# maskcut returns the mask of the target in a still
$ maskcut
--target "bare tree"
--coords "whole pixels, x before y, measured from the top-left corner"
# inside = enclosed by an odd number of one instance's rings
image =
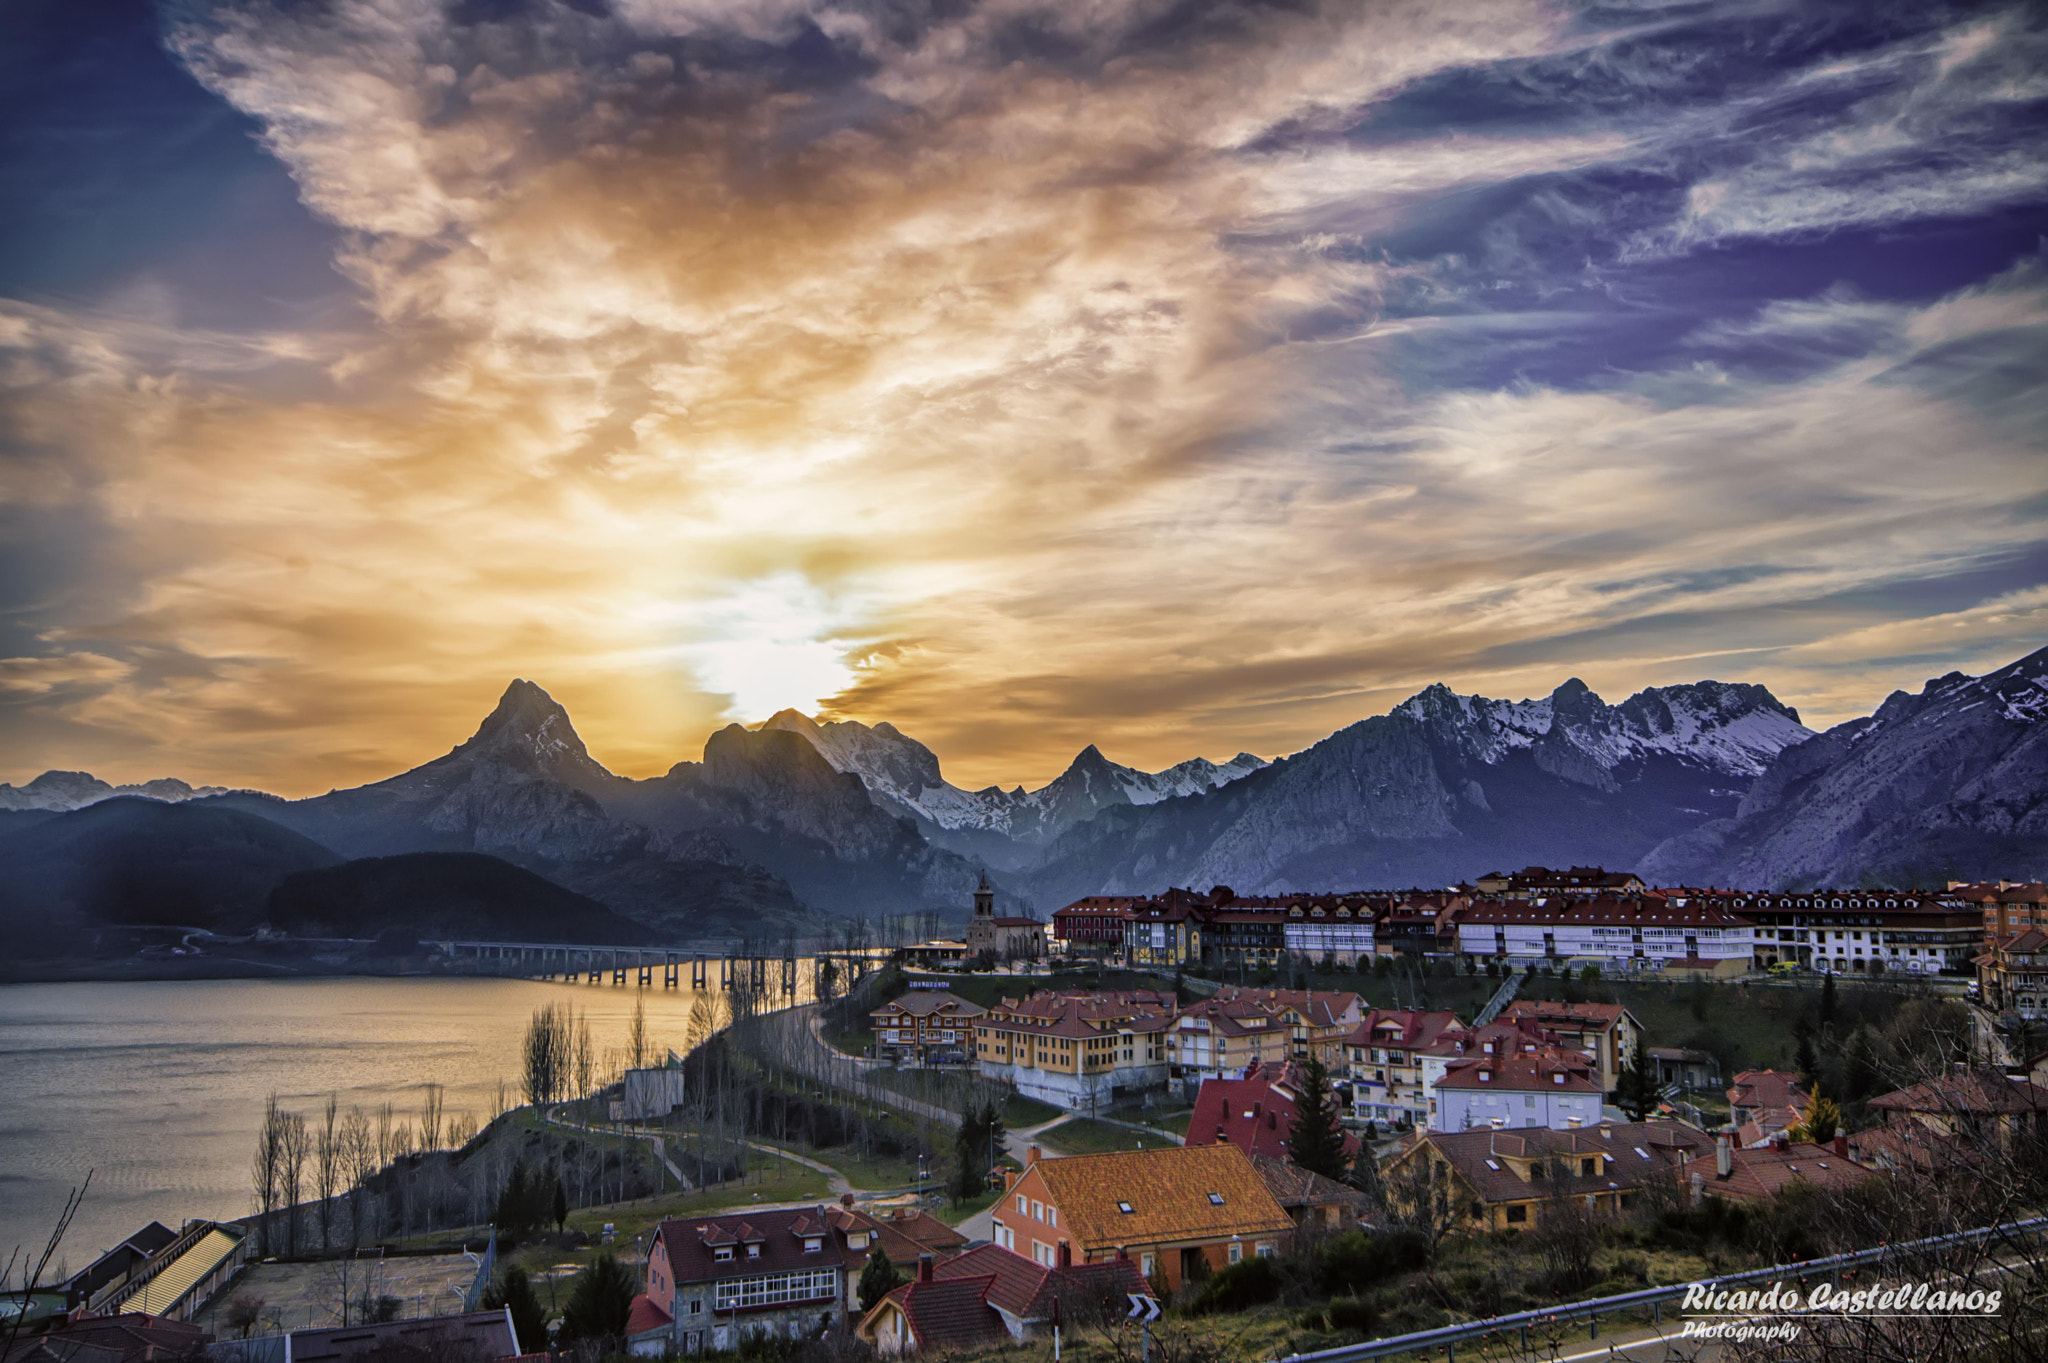
[[[319,1219],[322,1253],[330,1246],[332,1200],[336,1194],[342,1171],[342,1155],[338,1125],[338,1095],[331,1091],[323,1112],[323,1123],[317,1135],[315,1147],[315,1176],[319,1202]]]
[[[587,1098],[594,1089],[597,1060],[587,1015],[579,1010],[575,1019],[573,1049],[573,1059],[576,1097]]]
[[[442,1148],[444,1109],[444,1087],[437,1083],[427,1083],[425,1087],[425,1094],[420,1125],[421,1150],[432,1151]]]
[[[276,1094],[272,1094],[266,1101],[265,1115],[252,1166],[252,1179],[259,1215],[260,1251],[265,1258],[273,1252],[272,1237],[272,1221],[279,1202],[282,1179],[284,1114],[279,1107]]]
[[[340,1166],[349,1191],[350,1246],[355,1249],[361,1244],[363,1203],[368,1194],[367,1184],[376,1171],[375,1158],[376,1153],[375,1140],[368,1117],[359,1106],[352,1106],[343,1119],[338,1143]]]
[[[636,1069],[645,1068],[649,1047],[644,1009],[644,1000],[637,996],[630,1024],[627,1048],[630,1068]]]
[[[302,1114],[291,1112],[283,1115],[280,1148],[280,1187],[287,1214],[286,1230],[289,1253],[296,1255],[300,1203],[310,1146],[309,1129]]]

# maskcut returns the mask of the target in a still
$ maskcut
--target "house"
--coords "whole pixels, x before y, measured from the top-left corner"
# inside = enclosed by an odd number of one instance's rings
[[[1423,1091],[1420,1053],[1448,1035],[1464,1032],[1464,1025],[1452,1011],[1372,1010],[1345,1039],[1346,1071],[1352,1082],[1353,1116],[1359,1120],[1422,1123],[1428,1118],[1427,1094]]]
[[[847,1272],[856,1282],[872,1252],[882,1252],[898,1269],[913,1269],[921,1257],[929,1255],[939,1258],[955,1253],[969,1242],[966,1236],[929,1213],[914,1207],[893,1207],[880,1214],[857,1207],[851,1193],[842,1195],[839,1205],[828,1209],[828,1218],[848,1250]]]
[[[1689,1089],[1717,1087],[1721,1082],[1718,1063],[1712,1055],[1703,1051],[1683,1048],[1651,1046],[1645,1049],[1653,1067],[1658,1085],[1677,1084]]]
[[[1794,1074],[1765,1069],[1739,1072],[1726,1094],[1731,1108],[1731,1120],[1738,1128],[1738,1144],[1744,1148],[1757,1148],[1797,1124],[1813,1098]]]
[[[1556,1044],[1584,1051],[1595,1059],[1594,1076],[1603,1093],[1611,1093],[1617,1087],[1621,1068],[1631,1062],[1637,1041],[1643,1034],[1641,1025],[1623,1005],[1606,1003],[1575,1003],[1517,1000],[1507,1006],[1499,1020],[1542,1029]]]
[[[1676,1180],[1680,1165],[1714,1146],[1706,1133],[1676,1122],[1608,1123],[1576,1130],[1556,1131],[1547,1128],[1420,1133],[1387,1163],[1383,1176],[1390,1200],[1411,1212],[1420,1198],[1440,1207],[1463,1224],[1481,1230],[1526,1229],[1541,1222],[1546,1204],[1565,1197],[1608,1213],[1631,1207],[1638,1191],[1657,1179]]]
[[[1358,1190],[1320,1174],[1299,1167],[1284,1159],[1254,1154],[1253,1163],[1270,1192],[1300,1230],[1314,1226],[1328,1231],[1358,1228],[1372,1212],[1371,1199]]]
[[[1977,967],[1980,999],[1994,1013],[2013,1013],[2030,1022],[2048,1016],[2048,928],[2027,927],[1993,940],[1987,952],[1973,959]]]
[[[1141,990],[1091,992],[1038,991],[1021,1000],[1006,998],[974,1021],[974,1056],[980,1074],[1013,1085],[1019,1093],[1072,1111],[1092,1112],[1127,1095],[1166,1084],[1169,1072],[1175,1005],[1171,994]]]
[[[201,1363],[209,1357],[210,1336],[196,1325],[135,1312],[101,1317],[78,1317],[62,1320],[46,1333],[25,1334],[0,1348],[0,1363]]]
[[[900,1060],[907,1058],[923,1061],[950,1052],[970,1053],[973,1048],[973,1023],[987,1011],[948,992],[913,990],[869,1012],[876,1039],[877,1055]]]
[[[1224,985],[1213,997],[1224,1002],[1241,1000],[1259,1004],[1280,1013],[1290,1027],[1291,1057],[1302,1061],[1314,1055],[1335,1073],[1341,1073],[1344,1065],[1343,1048],[1347,1037],[1364,1021],[1367,1010],[1361,997],[1353,992],[1258,988]]]
[[[1870,1099],[1869,1108],[1880,1114],[1886,1125],[1911,1122],[1972,1149],[2008,1148],[2017,1140],[2038,1140],[2048,1132],[2048,1090],[2023,1075],[2009,1075],[1992,1067],[1958,1068],[1955,1072]]]
[[[1283,1010],[1246,999],[1211,998],[1195,1002],[1180,1011],[1171,1028],[1173,1076],[1192,1089],[1210,1078],[1235,1077],[1254,1064],[1277,1067],[1287,1061],[1293,1049],[1292,1024]]]
[[[671,1050],[666,1063],[660,1066],[626,1069],[621,1077],[619,1098],[610,1102],[609,1113],[613,1121],[639,1121],[663,1118],[688,1099],[685,1071],[680,1058]]]
[[[1527,1041],[1522,1046],[1467,1056],[1449,1063],[1443,1076],[1434,1082],[1436,1103],[1429,1122],[1432,1131],[1460,1131],[1480,1127],[1573,1130],[1599,1123],[1603,1093],[1593,1076],[1592,1060],[1580,1052]]]
[[[995,1242],[1048,1267],[1129,1258],[1147,1280],[1163,1280],[1168,1292],[1209,1270],[1219,1270],[1249,1255],[1275,1255],[1288,1245],[1294,1222],[1274,1198],[1248,1155],[1233,1145],[1213,1144],[1042,1160],[1033,1147],[1026,1170],[1013,1178],[993,1214]]]
[[[673,1321],[673,1350],[683,1352],[733,1348],[747,1334],[773,1334],[797,1339],[831,1324],[849,1304],[853,1283],[847,1270],[852,1259],[824,1206],[791,1210],[761,1210],[745,1214],[664,1220],[657,1229],[646,1260],[645,1293]]]
[[[1039,1264],[997,1244],[983,1244],[938,1262],[935,1275],[940,1279],[989,1276],[994,1280],[983,1299],[1000,1315],[1012,1341],[1023,1342],[1049,1335],[1058,1301],[1067,1325],[1079,1324],[1086,1315],[1108,1310],[1121,1318],[1129,1308],[1125,1297],[1150,1291],[1135,1262],[1128,1259],[1049,1266]]]
[[[1000,916],[995,913],[994,892],[984,874],[974,894],[972,915],[969,920],[964,939],[966,957],[971,959],[985,954],[996,960],[1039,960],[1048,952],[1047,923],[1031,917]]]
[[[1695,1206],[1707,1195],[1733,1202],[1752,1204],[1770,1202],[1795,1184],[1827,1189],[1848,1187],[1875,1175],[1873,1171],[1852,1160],[1849,1137],[1839,1135],[1829,1144],[1790,1141],[1781,1135],[1756,1148],[1737,1148],[1732,1133],[1724,1132],[1717,1138],[1715,1151],[1690,1158],[1681,1168],[1681,1180]]]
[[[1001,1316],[986,1298],[995,1281],[994,1275],[960,1276],[940,1280],[935,1276],[933,1260],[928,1257],[919,1261],[916,1279],[893,1290],[864,1315],[855,1329],[858,1337],[885,1355],[931,1352],[952,1354],[1010,1341]]]
[[[1184,1141],[1190,1145],[1225,1143],[1237,1145],[1251,1155],[1287,1159],[1289,1138],[1296,1112],[1300,1080],[1295,1065],[1266,1066],[1254,1064],[1241,1079],[1206,1079],[1201,1083]],[[1346,1136],[1346,1150],[1356,1153],[1357,1138]]]
[[[248,1250],[248,1227],[192,1219],[168,1243],[162,1240],[158,1223],[151,1224],[67,1282],[67,1294],[78,1296],[77,1309],[96,1316],[134,1314],[175,1321],[190,1320],[241,1270]],[[153,1247],[138,1261],[135,1256],[146,1247]]]

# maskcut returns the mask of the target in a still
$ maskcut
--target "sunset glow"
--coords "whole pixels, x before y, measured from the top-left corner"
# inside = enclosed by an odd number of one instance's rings
[[[638,776],[696,756],[710,730],[786,708],[895,724],[934,747],[960,786],[1047,780],[1086,742],[1148,770],[1199,754],[1287,753],[1438,680],[1494,695],[1542,694],[1573,673],[1607,694],[1704,677],[1764,683],[1819,728],[1941,671],[1997,666],[2048,636],[2045,144],[2048,37],[2030,6],[1857,14],[1790,4],[1717,17],[1648,5],[1596,12],[1537,0],[1286,6],[1013,0],[945,7],[765,0],[493,4],[344,0],[319,5],[182,2],[128,12],[100,88],[82,94],[33,64],[84,16],[20,34],[15,101],[38,116],[9,179],[23,208],[0,271],[0,585],[0,780],[56,766],[310,793],[390,775],[458,742],[517,675],[562,699],[599,761]]]

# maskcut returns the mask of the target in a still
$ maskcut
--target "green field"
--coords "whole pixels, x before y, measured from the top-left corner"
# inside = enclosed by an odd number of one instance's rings
[[[1150,1135],[1122,1126],[1089,1118],[1074,1117],[1041,1133],[1040,1139],[1046,1147],[1067,1155],[1089,1154],[1142,1149],[1172,1148],[1176,1143],[1164,1135]]]

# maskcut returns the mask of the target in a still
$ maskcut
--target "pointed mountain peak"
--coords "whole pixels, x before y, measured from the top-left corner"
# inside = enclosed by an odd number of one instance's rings
[[[802,733],[807,735],[816,733],[820,727],[814,719],[792,708],[786,708],[773,715],[759,727],[764,730],[773,729]]]
[[[499,702],[474,735],[458,752],[489,752],[551,765],[565,759],[594,766],[565,709],[538,685],[523,679],[515,679],[507,688]]]

